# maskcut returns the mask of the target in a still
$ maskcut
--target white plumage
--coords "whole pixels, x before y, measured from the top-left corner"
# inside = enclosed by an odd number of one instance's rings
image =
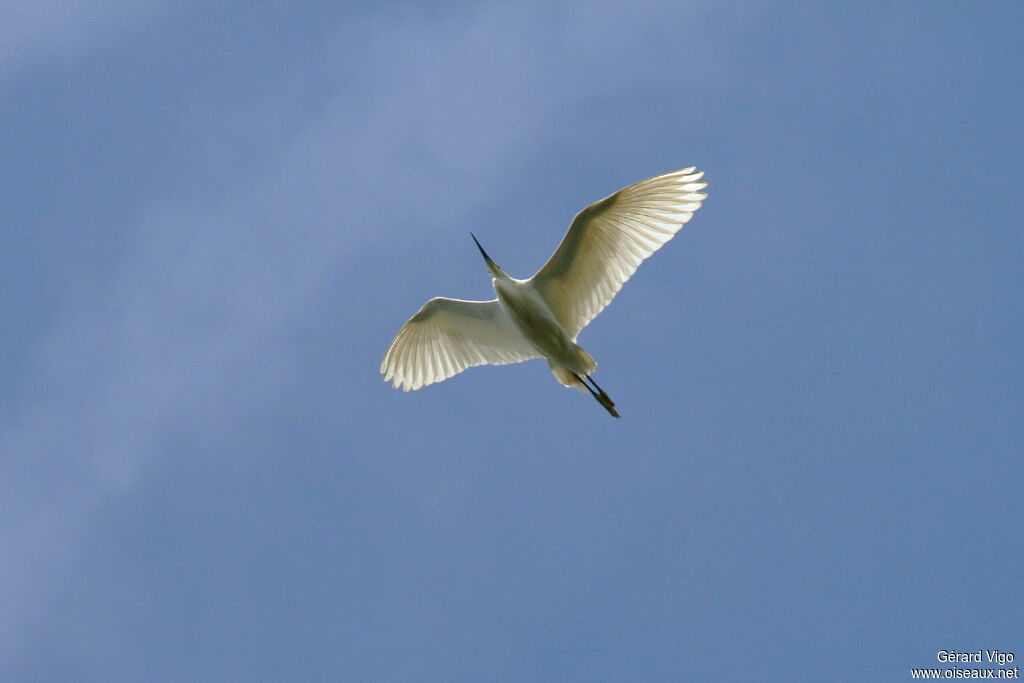
[[[640,263],[669,241],[706,199],[701,173],[692,167],[635,183],[584,209],[574,219],[566,235],[547,263],[532,277],[524,281],[511,278],[482,251],[498,298],[485,302],[432,298],[402,327],[386,353],[380,368],[385,380],[407,391],[449,378],[474,365],[514,363],[545,356],[559,382],[588,391],[615,417],[614,404],[595,383],[593,390],[584,382],[597,365],[575,342],[580,331],[609,304]]]

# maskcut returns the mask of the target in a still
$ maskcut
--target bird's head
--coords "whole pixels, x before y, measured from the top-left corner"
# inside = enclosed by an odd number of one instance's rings
[[[471,237],[480,251],[487,265],[488,270],[492,278],[508,277],[501,268],[494,262],[490,258],[472,233],[471,232]]]

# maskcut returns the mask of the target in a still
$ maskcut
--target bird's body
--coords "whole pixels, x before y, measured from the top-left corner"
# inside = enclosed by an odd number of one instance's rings
[[[492,283],[502,308],[519,331],[538,353],[556,365],[587,376],[594,368],[593,360],[574,342],[529,280],[517,280],[506,276],[493,278]]]
[[[473,365],[510,363],[544,357],[558,382],[588,392],[613,416],[619,417],[610,398],[590,377],[597,365],[593,358],[575,342],[578,334],[609,302],[643,260],[667,242],[700,206],[706,195],[700,192],[707,184],[698,182],[703,174],[689,168],[634,184],[580,211],[552,258],[534,276],[524,281],[510,277],[490,259],[473,236],[486,262],[497,298],[486,302],[433,298],[404,325],[390,346],[380,368],[386,379],[408,391],[452,376]]]

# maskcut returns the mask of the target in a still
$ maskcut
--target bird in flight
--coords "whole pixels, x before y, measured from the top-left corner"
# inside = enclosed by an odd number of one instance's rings
[[[610,303],[618,291],[643,261],[671,239],[705,200],[703,174],[692,167],[637,182],[585,208],[576,216],[561,243],[544,266],[528,280],[511,278],[489,257],[475,237],[470,233],[485,261],[497,298],[489,301],[471,301],[437,297],[428,301],[400,330],[385,354],[380,368],[385,380],[408,391],[450,378],[471,366],[514,363],[544,357],[558,382],[591,394],[613,417],[620,417],[611,398],[591,379],[598,363],[575,342],[581,330]]]

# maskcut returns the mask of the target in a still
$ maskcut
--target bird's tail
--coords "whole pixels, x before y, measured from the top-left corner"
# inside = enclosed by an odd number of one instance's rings
[[[575,372],[557,364],[553,363],[549,359],[548,364],[556,380],[564,386],[573,387],[586,394],[588,390],[582,383],[579,375]],[[582,376],[588,376],[596,369],[597,363],[590,354],[580,347],[576,346],[582,366]]]
[[[556,380],[563,385],[569,387],[573,387],[583,393],[587,393],[588,390],[575,373],[568,369],[550,362],[549,360],[549,366]]]
[[[589,387],[583,378],[574,372],[563,367],[554,364],[549,361],[549,365],[556,379],[562,384],[566,386],[571,386],[584,393],[589,393],[613,416],[617,418],[620,416],[614,408],[615,404],[606,393],[591,378],[594,388]],[[587,355],[587,359],[596,367],[596,363]]]

